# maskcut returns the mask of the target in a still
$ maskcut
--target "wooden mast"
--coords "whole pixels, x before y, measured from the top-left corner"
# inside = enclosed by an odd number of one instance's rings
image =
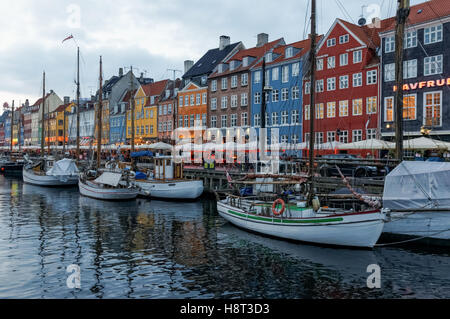
[[[77,98],[76,117],[77,121],[76,144],[76,160],[78,164],[80,153],[80,90],[79,69],[79,63],[80,51],[78,46],[77,51]]]
[[[310,106],[309,113],[310,125],[309,148],[309,173],[310,185],[308,203],[312,205],[313,194],[313,190],[314,160],[315,134],[314,130],[315,108],[315,78],[316,56],[316,1],[312,0],[311,11],[311,44],[309,60],[310,66]]]
[[[50,155],[50,150],[51,152],[50,145],[50,116],[49,105],[47,102],[47,141],[48,155]]]
[[[134,95],[133,93],[134,89],[133,72],[133,68],[131,65],[131,72],[130,76],[131,86],[130,98],[131,118],[131,148],[130,152],[133,153],[135,152],[135,110]],[[134,162],[134,161],[131,157],[132,166]]]
[[[102,84],[102,58],[100,55],[100,69],[99,74],[100,72],[99,79],[99,100],[97,112],[97,165],[97,171],[100,167],[101,165],[101,155],[102,133],[102,97],[103,93]]]
[[[395,96],[395,126],[396,148],[396,157],[399,161],[403,161],[403,58],[404,40],[405,24],[410,12],[410,0],[398,0],[397,20],[395,38],[395,55],[396,59],[395,64],[395,68],[396,84],[397,88]]]
[[[10,151],[12,154],[13,150],[13,132],[14,116],[14,99],[12,102],[12,110],[11,117],[10,134]]]
[[[44,133],[45,127],[44,123],[45,111],[44,109],[45,105],[45,70],[43,73],[43,94],[41,112],[41,118],[42,116],[41,125],[41,156],[44,156],[44,140],[45,136]]]

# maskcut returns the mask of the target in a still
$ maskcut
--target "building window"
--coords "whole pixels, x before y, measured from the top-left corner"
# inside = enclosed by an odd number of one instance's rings
[[[405,32],[404,45],[405,49],[415,47],[417,46],[417,31],[412,31],[410,32]]]
[[[362,141],[362,130],[353,130],[352,133],[352,142],[357,142]]]
[[[424,120],[424,125],[431,126],[441,126],[442,124],[441,116],[442,106],[442,92],[431,92],[425,94],[424,101],[425,102],[424,109],[425,113]]]
[[[231,77],[231,88],[236,88],[238,83],[238,80],[237,75],[235,75]]]
[[[212,98],[211,101],[211,110],[216,110],[217,108],[217,98]]]
[[[227,96],[223,96],[221,100],[221,107],[222,109],[226,109],[227,107],[228,98]]]
[[[181,127],[183,127],[183,116],[179,116],[179,122],[178,126]]]
[[[394,36],[390,36],[392,37],[387,37],[385,40],[385,53],[395,52],[395,40]]]
[[[439,25],[438,25],[427,28],[424,29],[424,43],[426,44],[430,44],[442,41],[443,36],[442,31],[442,24],[441,24]]]
[[[260,104],[261,102],[261,94],[262,93],[259,92],[255,93],[254,98],[254,104]]]
[[[281,135],[280,139],[281,143],[288,143],[288,135]]]
[[[271,117],[271,121],[273,126],[275,126],[279,124],[278,121],[279,119],[278,112],[272,112]]]
[[[248,85],[248,75],[249,74],[245,73],[241,75],[241,86],[245,86]]]
[[[437,74],[441,74],[442,72],[443,67],[442,60],[443,55],[438,55],[436,56],[426,57],[424,61],[424,74],[425,76]]]
[[[268,86],[270,85],[270,70],[266,70],[265,75],[265,85]]]
[[[310,105],[305,105],[305,114],[304,119],[306,120],[310,120]]]
[[[349,82],[348,75],[343,75],[345,76],[340,76],[340,89],[345,89],[349,87]]]
[[[217,126],[217,116],[211,116],[211,128],[216,128]]]
[[[193,114],[191,115],[190,116],[190,127],[194,127],[195,125],[195,118]]]
[[[299,76],[299,74],[300,66],[298,62],[293,64],[292,65],[292,76],[294,77]]]
[[[292,88],[292,99],[295,100],[300,98],[300,91],[298,86],[296,86]]]
[[[323,132],[316,132],[315,135],[315,142],[318,144],[322,144],[324,143],[323,136]]]
[[[384,68],[385,68],[384,70],[385,78],[384,76],[385,82],[394,81],[395,79],[395,63],[390,63],[392,64],[386,64]]]
[[[305,82],[305,94],[310,94],[310,90],[311,84],[310,82]]]
[[[375,96],[373,97],[367,97],[366,102],[366,113],[369,114],[376,114],[377,112],[377,97]]]
[[[256,71],[254,74],[254,83],[257,84],[261,83],[261,73],[260,71]]]
[[[362,62],[362,50],[358,50],[353,52],[353,64]]]
[[[349,36],[350,35],[346,34],[339,37],[339,43],[342,44],[349,42]]]
[[[154,132],[154,126],[152,125],[150,125],[150,134],[153,134]]]
[[[248,116],[246,112],[245,112],[241,114],[241,126],[248,126]]]
[[[205,104],[203,105],[207,104],[207,93],[203,93],[202,96],[202,104]]]
[[[289,80],[289,66],[283,66],[282,69],[282,81],[283,83],[287,83]]]
[[[180,96],[179,99],[179,106],[182,107],[183,105],[183,96]]]
[[[299,138],[297,134],[293,134],[291,137],[291,142],[292,144],[296,144],[299,143]]]
[[[372,70],[367,72],[367,85],[372,85],[377,83],[377,70]]]
[[[287,58],[291,58],[293,55],[293,49],[292,47],[288,47],[287,49],[286,47],[285,53],[285,57]]]
[[[319,71],[323,70],[323,59],[317,59],[317,63],[316,67],[317,71]]]
[[[362,86],[362,73],[357,73],[353,74],[353,87],[358,87]]]
[[[217,91],[217,80],[212,80],[211,83],[211,91],[213,92]]]
[[[324,81],[323,79],[321,80],[317,80],[316,83],[316,92],[323,92],[324,90]]]
[[[288,88],[283,88],[281,91],[281,100],[283,101],[287,101],[289,98],[289,92]]]
[[[324,117],[324,104],[322,103],[318,104],[316,104],[316,119],[323,119]]]
[[[189,104],[189,97],[187,94],[185,97],[185,104],[183,105],[188,106]]]
[[[236,127],[237,125],[237,114],[231,114],[231,127]]]
[[[348,143],[348,131],[341,131],[339,135],[339,142],[342,143]]]
[[[415,120],[416,118],[416,95],[414,94],[412,95],[405,95],[403,99],[403,119],[406,120]]]
[[[362,99],[354,99],[353,102],[353,110],[352,114],[355,116],[358,115],[362,115],[363,103]]]
[[[327,68],[330,69],[335,68],[335,56],[331,56],[333,57],[328,57],[327,60]]]
[[[288,111],[282,111],[281,114],[281,125],[288,125],[289,123],[288,124],[289,119],[289,115]]]
[[[205,114],[202,114],[202,126],[206,126],[207,120],[207,114],[203,113]]]
[[[241,106],[247,106],[248,104],[248,97],[247,93],[242,93],[241,96]]]
[[[279,68],[273,68],[272,71],[272,81],[277,81],[279,78]]]
[[[227,126],[227,115],[221,115],[221,126],[222,128],[226,128]]]
[[[386,97],[385,100],[384,104],[385,114],[384,119],[385,117],[385,122],[392,122],[394,117],[393,118],[393,114],[394,106],[393,108],[394,102],[394,98],[392,97]]]
[[[339,104],[339,115],[340,117],[344,117],[348,116],[348,100],[344,100],[346,101],[340,101]]]
[[[299,124],[300,122],[300,115],[298,110],[293,110],[291,114],[291,124]]]
[[[414,78],[417,77],[417,59],[412,60],[404,61],[403,71],[403,75],[404,79]]]
[[[238,105],[237,100],[238,100],[237,95],[232,95],[231,98],[231,107],[233,108],[237,107],[237,103]]]
[[[261,125],[260,120],[261,122],[261,117],[259,113],[258,113],[254,115],[254,126],[259,126]]]
[[[348,65],[348,53],[343,53],[345,54],[341,54],[340,57],[340,66],[344,66]]]
[[[279,100],[279,91],[277,90],[273,90],[272,93],[272,102],[278,102]]]
[[[189,117],[190,116],[186,115],[184,117],[184,127],[189,127]]]
[[[336,140],[336,132],[334,131],[328,131],[327,134],[327,142],[332,143],[330,142],[335,142]]]
[[[227,78],[222,78],[221,83],[221,88],[222,90],[226,90],[227,88],[228,81]]]
[[[372,139],[376,139],[377,135],[377,129],[373,129],[374,128],[370,129],[367,129],[366,134],[366,138],[367,140]]]
[[[330,38],[332,39],[328,39],[327,42],[327,47],[331,47],[336,45],[336,39],[334,38]]]
[[[334,102],[328,102],[327,105],[327,118],[334,118],[336,115],[336,103]]]
[[[336,78],[334,77],[332,78],[328,78],[327,81],[327,91],[334,91],[336,88]]]
[[[195,96],[193,93],[190,97],[190,105],[193,106],[195,105]]]

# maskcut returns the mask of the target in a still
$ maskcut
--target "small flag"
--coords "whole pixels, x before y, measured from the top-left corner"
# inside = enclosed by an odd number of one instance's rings
[[[62,42],[63,43],[68,40],[71,39],[73,39],[73,35],[71,33],[71,35],[64,39]]]

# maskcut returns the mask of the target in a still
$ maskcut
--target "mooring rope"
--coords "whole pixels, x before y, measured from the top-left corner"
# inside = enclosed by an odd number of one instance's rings
[[[431,237],[432,236],[438,235],[445,232],[450,231],[450,228],[442,231],[441,231],[425,236],[420,237],[407,240],[397,242],[382,244],[376,244],[375,247],[379,247],[395,245],[405,243],[416,241]]]

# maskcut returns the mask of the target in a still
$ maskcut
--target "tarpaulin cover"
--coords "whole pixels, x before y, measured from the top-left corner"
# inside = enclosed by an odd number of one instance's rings
[[[72,176],[78,174],[78,169],[76,165],[75,161],[74,161],[70,159],[64,159],[54,163],[54,166],[46,172],[46,175],[51,176]]]
[[[145,173],[141,172],[136,172],[135,175],[135,179],[138,180],[145,180],[147,179],[147,175]]]
[[[120,180],[121,180],[122,174],[118,173],[110,172],[104,172],[102,175],[95,180],[96,183],[101,184],[109,185],[115,187],[119,184]]]
[[[450,208],[450,162],[436,162],[404,161],[386,176],[383,199],[383,207],[393,209],[416,209],[436,207],[445,208]]]
[[[131,153],[131,157],[134,158],[148,156],[146,157],[151,157],[153,156],[153,152],[149,151],[141,151],[139,152],[135,152]]]

